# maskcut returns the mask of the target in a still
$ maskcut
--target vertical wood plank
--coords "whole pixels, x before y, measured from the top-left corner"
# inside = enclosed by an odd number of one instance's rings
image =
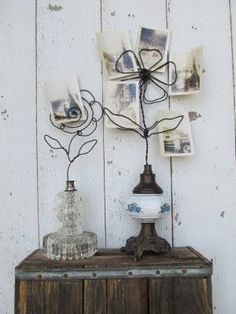
[[[212,314],[211,305],[209,303],[208,286],[208,280],[205,278],[178,278],[149,279],[149,298],[150,314],[200,314]]]
[[[83,306],[84,302],[83,285],[83,280],[75,280],[77,281],[72,281],[60,282],[58,286],[59,291],[58,298],[58,314],[63,313],[69,314],[72,313],[84,314]]]
[[[130,218],[127,213],[125,204],[134,187],[139,181],[139,174],[143,171],[145,148],[145,143],[138,135],[130,132],[124,132],[117,130],[105,129],[105,160],[106,172],[105,176],[106,196],[107,243],[108,247],[112,247],[123,246],[128,237],[139,234],[140,228],[140,223]],[[165,1],[159,1],[151,0],[148,4],[144,1],[138,0],[126,1],[126,2],[111,0],[102,0],[102,27],[104,31],[112,29],[123,30],[129,31],[134,50],[140,25],[157,28],[166,28],[166,14]],[[157,181],[163,189],[165,193],[165,201],[170,203],[170,174],[169,159],[164,159],[160,158],[159,146],[157,136],[150,139],[150,157],[149,161],[153,165],[153,169],[157,176]],[[161,104],[155,104],[151,106],[144,106],[147,113],[147,119],[150,124],[157,119],[157,109],[168,109],[168,102]],[[171,242],[171,234],[170,219],[162,222],[158,226],[159,234]],[[151,93],[156,92],[152,88]],[[104,76],[104,82],[107,77]]]
[[[0,82],[0,164],[1,183],[0,196],[1,201],[0,212],[0,248],[1,256],[0,279],[0,313],[12,313],[14,305],[14,267],[38,245],[37,236],[38,231],[37,224],[37,189],[36,166],[35,121],[36,108],[35,103],[35,46],[34,1],[24,0],[20,2],[3,0],[0,4],[0,67],[1,71]]]
[[[26,281],[16,280],[15,283],[15,314],[24,314],[26,313],[27,305],[27,283]]]
[[[110,314],[148,314],[148,300],[147,283],[147,279],[108,279],[107,282],[107,313]]]
[[[58,300],[60,300],[58,296],[59,291],[58,288],[58,282],[45,282],[33,281],[33,280],[27,282],[27,296],[28,294],[27,303],[27,308],[26,313],[37,313],[44,314],[55,313],[55,314],[59,312],[59,304]]]
[[[201,93],[195,96],[171,98],[171,109],[183,108],[190,111],[195,111],[201,115],[192,125],[196,153],[194,157],[174,159],[173,163],[174,223],[174,230],[175,246],[191,245],[213,260],[214,264],[213,281],[214,287],[213,292],[215,313],[231,313],[235,309],[233,291],[235,272],[232,266],[235,261],[236,249],[231,245],[236,239],[234,222],[236,218],[235,208],[236,204],[235,198],[236,174],[234,144],[234,117],[232,73],[231,43],[229,5],[228,1],[218,0],[213,4],[218,10],[212,10],[212,4],[205,1],[190,2],[184,0],[170,2],[170,9],[169,24],[173,34],[171,51],[181,51],[202,44],[204,48],[204,61],[203,88]]]
[[[84,280],[84,314],[92,314],[97,313],[102,314],[106,314],[106,280],[98,279],[100,280]]]
[[[18,306],[16,306],[16,314],[26,314],[30,313],[35,314],[69,314],[73,313],[80,314],[84,313],[83,308],[83,284],[82,280],[70,281],[42,281],[28,280],[26,281],[22,280],[18,283],[19,287],[17,291],[18,291],[18,295],[16,295],[16,298]]]
[[[233,88],[234,88],[233,92],[234,110],[235,110],[234,114],[235,120],[234,118],[235,128],[235,159],[236,157],[236,1],[234,0],[229,0],[230,17],[231,27],[231,44],[232,58],[233,76],[232,74],[233,84]]]
[[[57,294],[57,287],[56,283],[53,284],[49,283],[33,281],[28,281],[26,282],[27,286],[27,296],[26,309],[26,313],[44,313],[48,314],[48,313],[52,312],[56,313],[56,307],[58,306],[56,302],[56,305],[52,300],[52,295],[55,299],[53,300],[58,299]]]
[[[65,186],[67,161],[61,152],[52,151],[46,144],[43,139],[44,134],[50,134],[62,140],[65,144],[69,142],[69,135],[63,134],[50,125],[48,105],[43,86],[44,80],[62,78],[71,73],[79,77],[80,88],[88,89],[101,101],[101,76],[100,61],[98,57],[96,39],[96,32],[100,32],[100,0],[78,1],[74,0],[69,2],[61,0],[56,2],[45,0],[38,2],[38,117],[40,126],[38,131],[39,151],[39,185],[40,207],[40,221],[41,237],[59,227],[56,216],[55,201],[57,192],[64,190]],[[98,243],[100,247],[104,247],[104,202],[103,149],[103,131],[101,123],[97,131],[90,139],[97,138],[98,142],[95,148],[89,155],[83,156],[74,164],[71,173],[71,179],[75,180],[77,188],[81,194],[85,210],[85,229],[94,232],[98,235]]]

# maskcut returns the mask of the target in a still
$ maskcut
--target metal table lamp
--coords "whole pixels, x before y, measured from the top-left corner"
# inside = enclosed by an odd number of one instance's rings
[[[155,229],[155,221],[164,216],[161,210],[161,200],[163,191],[157,184],[155,180],[155,175],[152,171],[152,166],[148,164],[149,150],[149,141],[150,137],[169,131],[174,131],[181,123],[184,117],[183,115],[176,116],[172,118],[164,118],[155,122],[148,126],[145,115],[144,104],[149,105],[162,102],[168,98],[168,93],[165,87],[174,85],[177,79],[177,70],[174,62],[168,61],[162,64],[163,56],[159,50],[155,49],[140,49],[137,56],[132,50],[127,50],[122,53],[117,60],[115,66],[117,72],[129,76],[125,78],[126,81],[136,79],[138,79],[139,93],[139,101],[141,117],[141,124],[139,124],[131,118],[120,113],[114,113],[108,108],[104,107],[104,113],[109,121],[121,130],[133,132],[139,135],[145,142],[145,162],[144,171],[140,176],[140,183],[133,189],[133,193],[127,204],[127,209],[132,218],[140,219],[142,225],[140,233],[137,237],[132,237],[127,240],[126,245],[123,249],[128,252],[133,252],[136,260],[141,260],[144,251],[152,251],[158,253],[167,252],[170,248],[170,244],[165,240],[158,236]],[[127,72],[120,69],[118,65],[120,61],[126,55],[133,56],[137,66],[137,71],[131,71]],[[167,82],[157,77],[158,71],[165,67],[167,67],[169,72],[171,70],[173,74],[172,80]],[[156,53],[156,62],[150,67],[145,67],[144,56],[149,53]],[[175,126],[167,130],[158,129],[159,125],[166,120],[176,120]],[[153,99],[149,99],[147,96],[148,87],[150,83],[157,89],[157,96]],[[126,127],[125,121],[134,127]],[[114,118],[119,117],[119,124]]]
[[[158,236],[156,232],[155,225],[155,221],[164,217],[161,211],[162,199],[163,191],[160,186],[156,182],[155,175],[152,171],[152,165],[145,164],[143,173],[140,176],[140,181],[137,186],[133,190],[133,194],[129,199],[127,203],[127,209],[131,217],[135,219],[139,219],[142,225],[140,233],[137,237],[132,237],[126,240],[126,246],[122,249],[128,252],[133,252],[134,254],[135,260],[140,260],[142,256],[145,251],[152,251],[156,253],[161,253],[166,252],[170,250],[170,244],[164,239]]]

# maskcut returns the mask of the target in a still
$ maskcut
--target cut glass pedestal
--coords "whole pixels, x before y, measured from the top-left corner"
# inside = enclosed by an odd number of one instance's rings
[[[62,222],[62,227],[56,232],[48,234],[44,237],[43,242],[43,246],[46,256],[51,259],[60,260],[70,260],[90,257],[96,253],[97,249],[97,238],[96,234],[87,231],[83,231],[82,220],[81,216],[83,209],[82,203],[77,191],[75,189],[71,190],[67,190],[59,194],[59,197],[62,201],[58,208],[58,219]]]
[[[81,258],[86,258],[92,256],[96,253],[97,249],[96,250],[97,244],[97,237],[95,233],[85,231],[80,234],[69,235],[65,237],[65,234],[59,232],[51,233],[45,236],[43,242],[43,246],[45,251],[48,258],[58,260],[62,259],[63,260],[73,260],[73,259],[77,260]]]

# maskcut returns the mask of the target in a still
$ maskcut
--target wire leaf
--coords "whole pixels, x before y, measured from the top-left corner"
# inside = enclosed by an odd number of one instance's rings
[[[88,141],[83,144],[79,149],[78,153],[77,154],[71,161],[72,162],[80,156],[85,155],[91,152],[97,143],[97,140],[95,139]]]
[[[53,149],[62,149],[66,151],[66,150],[61,144],[58,140],[48,135],[46,135],[45,134],[44,139],[49,146],[50,147]]]

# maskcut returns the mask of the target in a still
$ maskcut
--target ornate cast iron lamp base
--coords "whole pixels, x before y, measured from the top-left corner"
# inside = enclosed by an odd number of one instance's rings
[[[128,253],[134,253],[134,257],[135,261],[137,261],[141,260],[144,252],[146,251],[150,251],[154,252],[158,254],[171,251],[170,250],[170,244],[164,239],[158,236],[155,229],[155,224],[156,223],[153,222],[149,223],[142,223],[142,225],[140,233],[137,237],[130,237],[126,242],[126,246],[122,248],[122,250],[127,252]]]

